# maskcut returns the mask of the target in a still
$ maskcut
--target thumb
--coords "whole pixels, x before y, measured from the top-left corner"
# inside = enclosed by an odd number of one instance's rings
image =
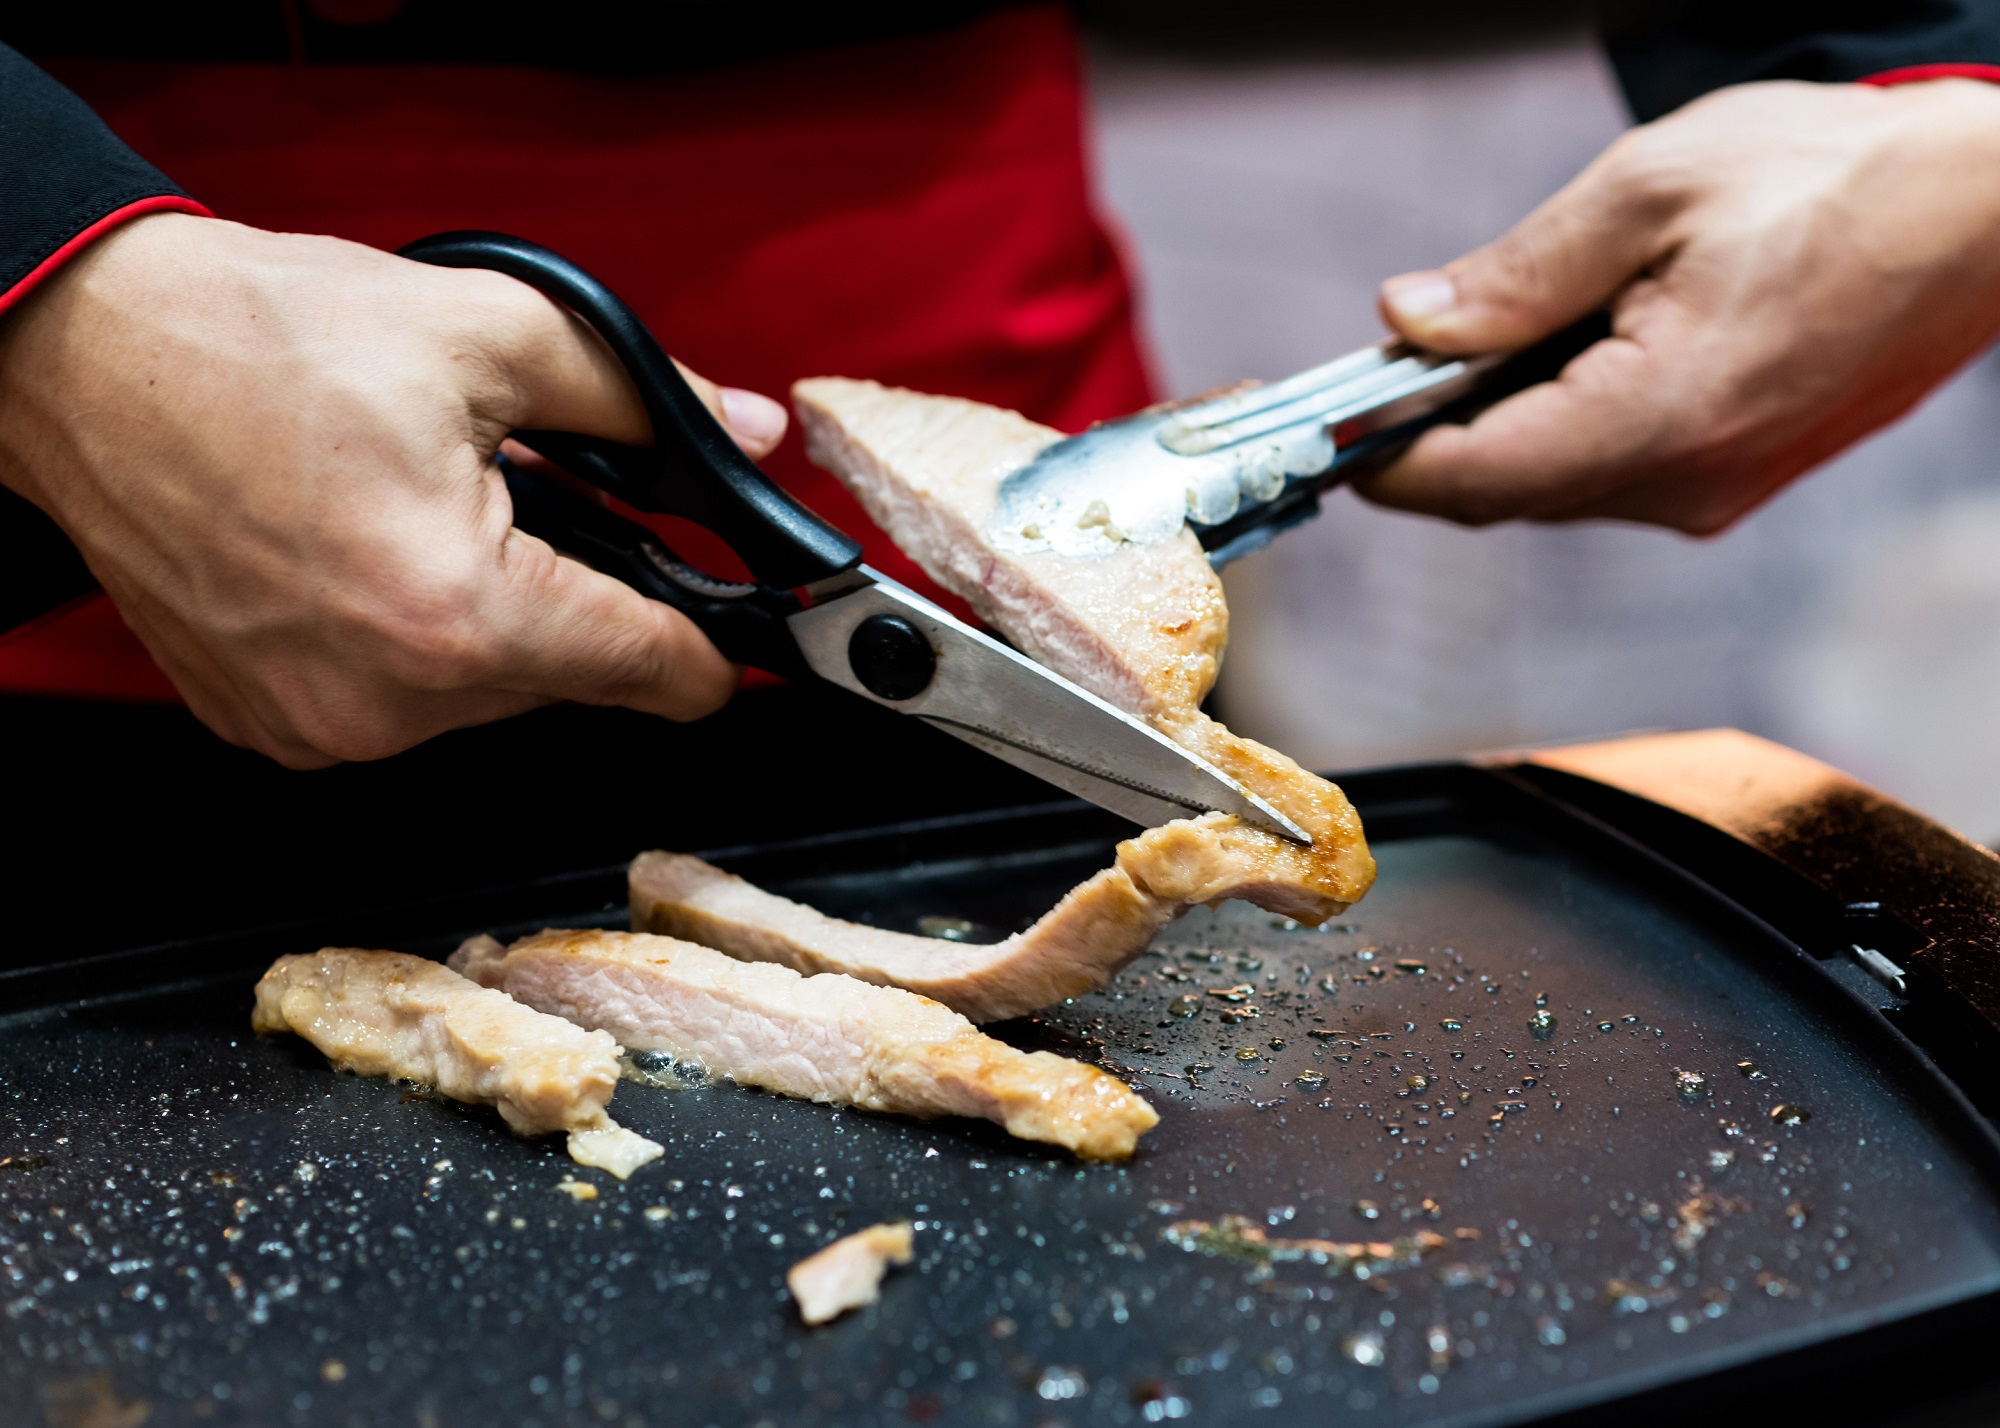
[[[719,386],[676,360],[675,364],[700,398],[751,460],[761,460],[781,443],[788,427],[788,412],[782,404],[767,396],[745,389]]]
[[[1397,333],[1420,346],[1444,352],[1505,351],[1532,344],[1602,306],[1635,278],[1670,254],[1674,243],[1673,220],[1685,205],[1682,192],[1652,180],[1629,158],[1634,146],[1623,140],[1503,236],[1439,269],[1407,273],[1386,280],[1378,297],[1381,316]]]
[[[537,428],[568,431],[638,444],[650,442],[650,425],[638,391],[612,351],[593,328],[552,299],[510,277],[474,270],[436,270],[470,288],[480,284],[479,303],[469,311],[502,384],[489,398],[490,413],[504,429]],[[716,419],[752,460],[763,458],[783,440],[789,419],[784,406],[766,395],[714,383],[677,361],[677,368]]]

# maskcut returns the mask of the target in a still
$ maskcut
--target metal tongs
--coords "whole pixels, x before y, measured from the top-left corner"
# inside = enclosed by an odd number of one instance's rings
[[[730,658],[799,681],[822,680],[930,724],[1093,803],[1147,826],[1215,809],[1295,841],[1312,841],[1295,823],[1215,767],[1140,722],[860,562],[861,545],[789,497],[741,453],[637,316],[591,275],[538,245],[502,234],[457,231],[420,240],[401,250],[403,256],[441,266],[490,268],[524,281],[565,305],[599,333],[629,373],[647,408],[656,442],[644,450],[564,432],[518,431],[513,437],[569,474],[640,510],[678,514],[718,535],[753,572],[754,582],[718,580],[679,561],[652,531],[566,486],[503,461],[516,527],[685,614]]]
[[[1106,555],[1124,543],[1158,543],[1190,524],[1216,567],[1261,548],[1278,534],[1318,513],[1321,494],[1340,480],[1381,463],[1434,424],[1463,420],[1506,395],[1555,376],[1570,359],[1609,333],[1608,317],[1596,313],[1536,345],[1513,353],[1455,357],[1426,352],[1399,340],[1386,341],[1273,383],[1241,389],[1191,404],[1157,408],[1105,423],[1053,445],[1004,480],[987,535],[1000,549]]]

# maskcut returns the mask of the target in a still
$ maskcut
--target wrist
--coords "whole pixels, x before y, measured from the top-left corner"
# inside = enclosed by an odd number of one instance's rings
[[[192,200],[178,194],[156,194],[128,202],[104,214],[74,233],[0,290],[0,317],[4,315],[44,284],[66,269],[80,255],[112,233],[146,216],[169,212],[191,215],[208,216],[208,209]]]
[[[61,493],[55,473],[67,464],[66,455],[82,438],[76,429],[103,402],[107,373],[116,366],[144,360],[144,329],[156,320],[165,295],[186,288],[188,255],[223,224],[181,211],[160,211],[133,218],[103,235],[42,282],[0,318],[0,483],[61,519]]]
[[[1909,255],[1935,263],[1941,275],[1957,270],[1961,277],[1977,276],[1986,291],[2000,280],[2000,85],[1955,76],[1907,82],[1879,92],[1879,100],[1893,117],[1889,140],[1874,157],[1875,172],[1884,180],[1877,197],[1900,212]]]
[[[1955,75],[1900,83],[1882,90],[1881,100],[1900,114],[1913,133],[1927,135],[1940,148],[1977,166],[1959,176],[1971,188],[1992,173],[1996,156],[2000,156],[2000,84]]]

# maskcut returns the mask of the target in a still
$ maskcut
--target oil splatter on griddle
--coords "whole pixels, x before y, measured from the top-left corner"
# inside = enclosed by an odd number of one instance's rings
[[[618,1117],[668,1152],[624,1185],[503,1132],[495,1118],[393,1084],[334,1075],[308,1045],[248,1033],[249,980],[262,959],[329,940],[371,940],[441,955],[464,932],[615,921],[616,875],[583,876],[337,929],[309,928],[125,959],[30,985],[41,1005],[0,1021],[0,1422],[74,1424],[589,1424],[1502,1423],[1608,1402],[1986,1294],[2000,1287],[2000,1222],[1990,1133],[1953,1086],[1883,1018],[1880,983],[1521,779],[1454,765],[1353,780],[1382,862],[1378,888],[1344,922],[1308,930],[1234,903],[1185,918],[1109,990],[997,1029],[1012,1041],[1094,1060],[1149,1088],[1163,1119],[1129,1167],[1088,1167],[969,1122],[921,1123],[793,1102],[736,1088],[620,1088]],[[1068,808],[736,854],[725,861],[834,913],[962,936],[1016,927],[1105,860],[1111,824]],[[801,1327],[782,1290],[785,1268],[841,1232],[900,1217],[917,1224],[917,1262],[890,1275],[880,1304],[816,1331]]]

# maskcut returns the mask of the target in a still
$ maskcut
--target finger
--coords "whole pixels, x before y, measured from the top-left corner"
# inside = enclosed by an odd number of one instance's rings
[[[788,426],[789,414],[782,404],[759,393],[732,387],[720,387],[677,361],[676,365],[711,412],[752,460],[761,460],[782,442]]]
[[[1673,219],[1684,208],[1688,191],[1676,170],[1654,157],[1657,141],[1628,136],[1502,237],[1438,269],[1408,273],[1386,280],[1379,297],[1381,315],[1392,328],[1420,346],[1451,352],[1506,350],[1529,345],[1603,305],[1631,280],[1669,255],[1675,242]]]
[[[566,308],[516,280],[492,273],[436,270],[478,286],[479,294],[468,316],[479,329],[475,337],[501,381],[488,400],[491,417],[502,430],[545,429],[572,431],[642,445],[652,441],[651,425],[638,392],[628,373],[596,331]],[[789,417],[781,403],[748,390],[721,387],[676,361],[697,396],[753,460],[768,454],[784,437]]]
[[[1529,388],[1483,412],[1468,425],[1434,427],[1392,465],[1356,483],[1357,493],[1374,503],[1476,525],[1514,518],[1554,517],[1603,497],[1617,484],[1657,464],[1679,446],[1674,400],[1662,391],[1657,364],[1641,343],[1622,336],[1598,343],[1570,363],[1557,380]]]
[[[501,598],[506,667],[490,684],[555,699],[630,707],[681,721],[702,717],[727,702],[740,673],[685,615],[553,550],[545,543],[517,530],[508,532],[502,550],[504,592]]]

